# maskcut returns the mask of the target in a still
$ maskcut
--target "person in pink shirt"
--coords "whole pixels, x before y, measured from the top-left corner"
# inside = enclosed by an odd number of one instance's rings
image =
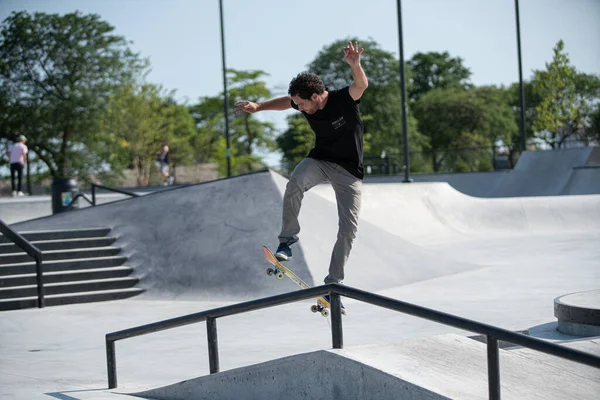
[[[11,148],[10,155],[10,165],[11,177],[12,193],[13,197],[16,196],[24,196],[24,193],[21,191],[23,170],[26,162],[26,156],[28,152],[28,149],[25,143],[27,140],[25,136],[21,135],[18,138],[18,142],[14,144]],[[18,178],[18,185],[15,185],[15,174]]]

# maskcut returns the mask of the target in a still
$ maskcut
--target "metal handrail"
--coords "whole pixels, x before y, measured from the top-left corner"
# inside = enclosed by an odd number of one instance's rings
[[[43,257],[42,253],[39,249],[18,233],[9,227],[5,222],[0,219],[0,232],[17,246],[23,250],[33,258],[36,262],[37,299],[37,304],[38,308],[44,308],[45,304],[44,297],[44,290],[42,276],[42,267]]]
[[[132,197],[141,197],[136,193],[132,192],[121,189],[115,188],[110,187],[92,183],[92,198],[90,199],[86,194],[82,193],[77,194],[72,200],[66,207],[67,211],[71,209],[75,206],[76,201],[80,198],[85,199],[91,206],[96,206],[96,188],[98,188],[122,194],[128,195]]]
[[[340,295],[374,305],[457,328],[486,335],[487,341],[488,381],[489,399],[500,399],[499,340],[511,343],[600,369],[600,357],[582,351],[569,348],[497,327],[413,304],[338,284],[329,284],[232,305],[204,311],[110,333],[105,335],[107,360],[108,384],[110,389],[117,388],[115,341],[161,331],[204,321],[207,321],[207,337],[209,353],[209,368],[211,374],[219,371],[218,343],[216,322],[217,318],[253,311],[312,298],[326,294],[330,294],[331,304],[332,345],[333,349],[343,349],[343,336]]]
[[[110,187],[93,183],[92,184],[92,205],[95,206],[96,204],[96,188],[98,188],[122,194],[128,195],[132,197],[139,197],[141,196],[136,193],[132,192],[126,190],[115,188]]]
[[[66,210],[71,210],[74,206],[76,202],[79,198],[82,198],[86,200],[89,204],[93,206],[95,205],[93,200],[89,198],[86,194],[82,193],[80,193],[76,195],[68,205],[66,208]]]

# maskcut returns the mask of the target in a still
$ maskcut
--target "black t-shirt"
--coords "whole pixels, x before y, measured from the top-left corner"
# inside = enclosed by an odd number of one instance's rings
[[[356,101],[349,95],[349,86],[337,90],[329,91],[327,103],[323,109],[316,111],[313,115],[302,112],[307,119],[316,136],[315,146],[309,153],[307,157],[336,163],[361,180],[364,176],[363,155],[363,123],[361,119],[358,104],[360,100]],[[297,105],[291,100],[292,107],[298,109]]]

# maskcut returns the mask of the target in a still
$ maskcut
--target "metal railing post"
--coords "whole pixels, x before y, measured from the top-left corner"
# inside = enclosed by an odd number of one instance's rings
[[[107,338],[106,341],[107,370],[108,378],[108,388],[113,389],[117,387],[117,380],[116,361],[115,346],[115,342]]]
[[[343,336],[342,323],[341,304],[340,295],[334,291],[330,292],[331,310],[332,337],[332,347],[335,349],[343,349]]]
[[[219,365],[218,342],[217,331],[216,318],[212,317],[208,317],[206,320],[207,330],[208,349],[209,361],[209,367],[211,375],[219,372]]]
[[[95,206],[96,206],[96,185],[94,184],[92,184],[92,205]]]
[[[492,400],[500,400],[501,396],[499,358],[499,353],[498,340],[490,335],[486,335],[487,349],[488,377],[489,399]]]
[[[43,277],[42,266],[42,252],[36,258],[36,274],[37,286],[38,304],[38,308],[44,308],[45,305],[44,296]]]

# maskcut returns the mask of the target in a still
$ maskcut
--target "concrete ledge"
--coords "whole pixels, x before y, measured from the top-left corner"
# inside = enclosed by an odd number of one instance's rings
[[[600,328],[599,326],[570,322],[560,321],[559,319],[558,323],[557,330],[564,334],[575,336],[580,336],[589,337],[600,336]]]
[[[319,351],[283,358],[259,364],[218,373],[139,393],[131,394],[142,398],[191,400],[200,399],[335,399],[374,399],[389,400],[401,398],[409,398],[431,400],[448,398],[394,377],[367,365],[328,351]]]
[[[559,297],[554,300],[554,314],[558,321],[558,329],[561,333],[580,336],[600,336],[600,290],[593,290],[582,292],[572,293]]]
[[[135,394],[140,397],[166,400],[185,399],[276,399],[392,399],[484,399],[488,397],[487,359],[485,345],[463,336],[449,334],[432,337],[407,340],[395,344],[361,346],[302,354],[222,372]],[[502,397],[509,399],[563,399],[567,398],[596,400],[600,389],[600,376],[596,370],[585,373],[571,362],[537,352],[515,352],[500,349]]]

